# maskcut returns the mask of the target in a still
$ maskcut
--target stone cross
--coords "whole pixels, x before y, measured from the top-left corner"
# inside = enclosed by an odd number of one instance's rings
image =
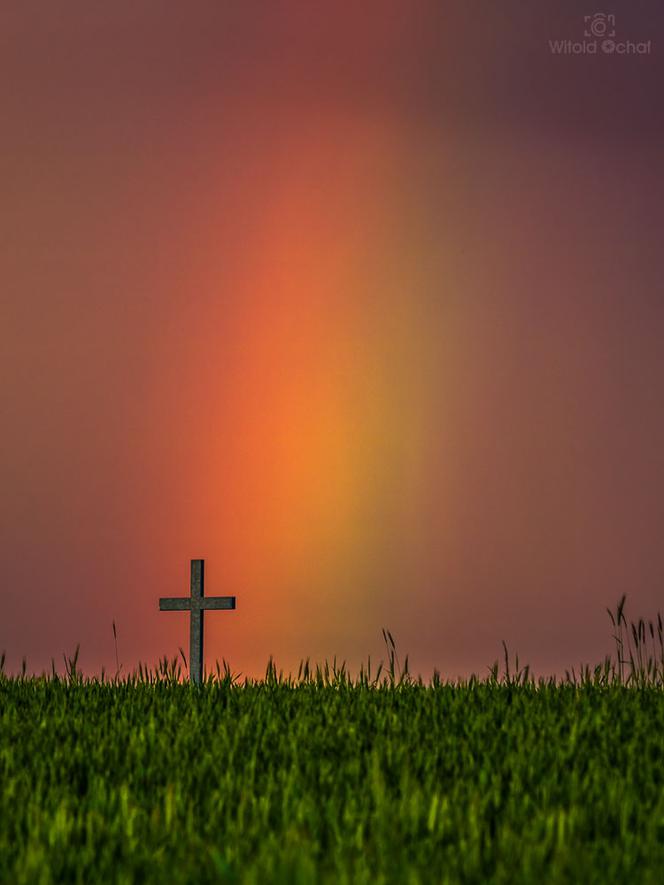
[[[234,610],[236,606],[236,600],[235,596],[223,597],[204,597],[204,560],[191,560],[190,597],[168,597],[159,599],[159,607],[161,611],[190,611],[190,638],[189,663],[190,679],[192,683],[201,683],[203,678],[203,662],[204,610]]]

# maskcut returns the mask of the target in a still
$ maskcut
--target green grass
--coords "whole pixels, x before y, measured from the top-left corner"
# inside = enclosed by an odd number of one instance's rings
[[[621,659],[558,681],[533,680],[525,670],[493,668],[486,680],[422,684],[400,671],[388,638],[388,669],[372,679],[366,670],[352,680],[343,668],[304,669],[297,679],[281,678],[271,664],[263,681],[237,683],[227,670],[198,688],[178,682],[175,662],[122,680],[83,680],[71,660],[67,678],[0,677],[0,881],[12,883],[82,882],[429,883],[661,882],[664,865],[664,702],[661,661],[646,653],[630,662],[624,634]]]

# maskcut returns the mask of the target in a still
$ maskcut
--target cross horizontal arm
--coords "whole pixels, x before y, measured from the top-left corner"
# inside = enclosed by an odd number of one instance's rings
[[[203,597],[201,600],[201,608],[205,610],[234,610],[236,607],[236,597],[232,596],[228,597]]]
[[[182,611],[191,609],[191,599],[186,597],[175,597],[177,598],[168,597],[159,599],[159,609],[162,611]]]

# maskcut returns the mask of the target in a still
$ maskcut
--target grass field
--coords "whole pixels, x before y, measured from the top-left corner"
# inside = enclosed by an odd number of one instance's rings
[[[0,881],[12,883],[82,882],[487,883],[602,882],[661,883],[664,869],[664,700],[661,653],[644,654],[639,631],[635,647],[622,646],[622,658],[557,683],[495,668],[486,679],[448,684],[436,678],[427,686],[399,671],[391,652],[387,670],[373,678],[366,671],[353,680],[336,668],[302,672],[298,679],[281,679],[271,664],[263,681],[236,684],[227,672],[199,687],[178,683],[175,663],[119,681],[83,680],[71,661],[68,678],[0,678]]]

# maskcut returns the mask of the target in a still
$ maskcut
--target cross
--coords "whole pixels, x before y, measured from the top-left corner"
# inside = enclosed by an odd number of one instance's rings
[[[159,610],[164,611],[190,611],[190,650],[189,661],[190,679],[192,683],[201,683],[203,676],[203,650],[204,616],[205,610],[234,610],[236,606],[236,600],[235,596],[221,597],[204,597],[204,560],[198,559],[191,562],[190,597],[167,597],[159,599]]]

